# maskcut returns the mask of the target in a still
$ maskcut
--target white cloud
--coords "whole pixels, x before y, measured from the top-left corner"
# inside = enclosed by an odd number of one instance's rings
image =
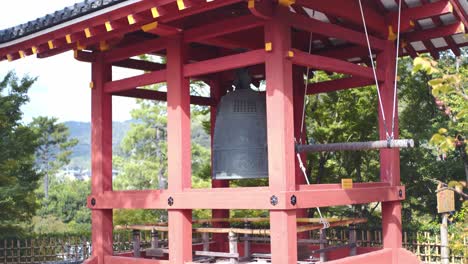
[[[24,122],[30,122],[35,116],[53,116],[58,117],[60,121],[90,121],[91,113],[91,102],[89,84],[91,77],[91,64],[76,61],[70,51],[47,59],[38,59],[33,56],[12,62],[0,62],[0,80],[9,71],[13,70],[20,76],[27,74],[34,77],[38,77],[38,81],[34,84],[29,93],[30,102],[22,108],[24,112]],[[17,0],[13,1],[1,1],[0,6],[0,29],[23,23],[77,2],[76,0],[45,1]],[[130,119],[129,111],[135,107],[135,99],[117,97],[113,98],[113,111],[114,121],[121,121]],[[129,74],[125,71],[120,70],[115,72],[118,77]]]

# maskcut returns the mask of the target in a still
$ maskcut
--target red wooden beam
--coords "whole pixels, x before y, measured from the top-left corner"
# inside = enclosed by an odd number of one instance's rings
[[[354,187],[351,189],[342,189],[340,185],[337,189],[307,190],[303,190],[292,192],[286,194],[286,200],[294,194],[297,198],[297,203],[296,207],[299,208],[327,207],[332,206],[358,204],[365,204],[373,202],[394,201],[405,200],[405,186],[399,186],[375,187],[358,188]],[[402,196],[399,195],[401,189],[402,193]]]
[[[361,263],[365,264],[369,263],[390,264],[398,263],[413,264],[420,263],[418,262],[400,262],[398,258],[397,259],[397,254],[394,254],[392,249],[382,249],[377,251],[376,251],[355,256],[351,256],[337,260],[327,261],[327,263],[332,264],[350,264]]]
[[[112,73],[111,66],[105,63],[100,53],[92,65],[92,78],[93,88],[91,94],[91,122],[92,126],[91,131],[92,136],[91,141],[92,150],[91,165],[92,170],[91,185],[91,195],[100,195],[107,191],[112,191],[112,100],[111,95],[105,93],[104,88],[105,83],[112,79]],[[98,257],[98,263],[104,263],[104,257],[108,255],[113,255],[113,217],[112,210],[93,210],[91,215],[93,228],[92,232],[93,256]]]
[[[131,69],[146,71],[156,71],[163,70],[167,67],[166,66],[165,64],[156,63],[148,61],[135,59],[127,59],[125,60],[119,61],[112,63],[113,66]]]
[[[190,88],[189,79],[184,77],[184,64],[186,60],[185,55],[184,44],[181,35],[172,36],[168,39],[167,58],[167,101],[168,119],[167,132],[168,136],[167,140],[168,148],[168,190],[171,192],[182,192],[191,188],[191,133],[190,110]],[[166,200],[168,204],[171,208],[168,210],[169,226],[169,260],[171,264],[182,264],[192,261],[192,211],[172,209],[172,205],[182,202],[182,201],[173,197]]]
[[[167,70],[160,70],[140,75],[119,80],[107,82],[104,88],[107,93],[115,93],[133,89],[136,87],[140,87],[144,86],[158,83],[165,82],[167,78]]]
[[[302,6],[307,7],[311,9],[316,10],[331,16],[338,17],[342,18],[354,24],[358,25],[363,26],[361,15],[358,3],[357,1],[341,0],[318,1],[302,0],[296,0],[295,3]],[[363,3],[363,7],[366,18],[366,23],[370,31],[376,34],[381,37],[387,37],[388,31],[385,21],[380,14],[370,7],[369,7]]]
[[[221,1],[218,0],[214,1],[204,1],[194,6],[185,9],[178,12],[170,13],[163,15],[157,20],[165,23],[184,18],[185,17],[191,16],[219,8],[237,3],[245,1],[246,0],[223,0]],[[172,1],[175,2],[175,0]]]
[[[301,185],[295,186],[295,190],[285,192],[270,190],[266,187],[219,188],[207,189],[197,189],[175,192],[168,190],[117,191],[108,191],[101,194],[89,195],[88,200],[88,207],[95,209],[109,209],[113,208],[126,209],[136,208],[145,209],[259,209],[282,210],[345,205],[350,204],[364,204],[374,202],[399,201],[405,199],[405,186],[391,186],[383,181],[374,183],[353,183],[353,189],[342,189],[341,184],[329,184]],[[290,199],[293,194],[298,198],[298,204],[294,206],[290,204]],[[278,204],[272,205],[269,198],[274,195],[278,197]],[[174,199],[174,204],[169,207],[167,201],[170,196]],[[95,206],[90,205],[93,198],[97,201]],[[402,190],[402,196],[399,195]]]
[[[279,197],[280,192],[292,191],[296,189],[295,176],[294,124],[292,64],[285,56],[291,48],[291,28],[283,20],[276,16],[265,24],[265,43],[271,43],[271,49],[266,55],[265,61],[266,85],[267,138],[268,146],[268,157],[269,187],[271,192],[276,193],[277,202],[287,202],[292,200]],[[270,210],[271,246],[271,263],[297,263],[297,214],[296,210]],[[270,201],[274,200],[275,196],[271,195]],[[270,202],[272,206],[276,207],[274,202]]]
[[[106,256],[105,261],[105,263],[120,264],[170,264],[171,262],[167,260],[148,259],[142,258],[127,257],[117,256]]]
[[[375,79],[371,68],[367,67],[360,66],[353,63],[331,58],[315,55],[293,49],[294,56],[291,59],[293,63],[299,65],[309,67],[313,69],[317,69],[334,72],[343,73],[366,78],[371,79]],[[378,68],[377,70],[377,77],[379,81],[383,81],[383,77]]]
[[[260,64],[263,64],[265,60],[265,52],[262,48],[257,50],[255,50],[242,53],[198,62],[187,64],[184,67],[184,75],[186,78],[214,73],[249,66]]]
[[[345,60],[353,58],[369,58],[369,54],[367,48],[366,48],[359,46],[346,45],[342,45],[332,48],[322,49],[311,52],[315,55],[332,58],[338,59]]]
[[[326,36],[334,37],[343,40],[363,46],[367,48],[367,43],[366,39],[365,34],[336,25],[309,18],[284,10],[281,12],[281,16],[292,26],[299,29],[320,34]],[[382,50],[382,46],[384,45],[385,41],[380,39],[376,37],[370,36],[370,42],[373,49],[378,50]]]
[[[114,93],[113,94],[113,95],[118,96],[130,97],[135,98],[152,100],[163,101],[167,101],[167,93],[158,91],[143,89],[134,89],[130,90],[120,92]],[[190,103],[193,105],[197,105],[210,106],[214,104],[214,102],[211,98],[199,96],[191,96],[190,99]]]
[[[375,85],[375,81],[373,79],[358,77],[346,77],[348,78],[337,79],[335,80],[325,81],[317,83],[309,84],[307,88],[307,94],[312,94],[325,93],[342,90],[368,86],[371,85]]]
[[[130,45],[127,47],[119,48],[106,52],[104,56],[106,62],[109,63],[120,61],[132,57],[153,52],[157,52],[166,49],[167,44],[165,38],[157,38],[155,39],[149,40],[138,43]]]
[[[465,33],[465,29],[464,25],[460,22],[457,22],[452,24],[444,26],[429,29],[418,31],[408,33],[404,35],[404,39],[409,42],[411,42],[429,40],[436,38],[454,35],[456,34]]]
[[[147,71],[156,71],[165,69],[165,64],[161,64],[143,60],[131,59],[127,59],[125,60],[119,61],[112,63],[112,66],[120,67],[138,70]],[[93,52],[89,52],[76,50],[74,52],[74,58],[79,61],[84,62],[91,62],[95,61],[95,55]]]
[[[447,0],[443,0],[436,2],[432,2],[416,7],[409,8],[402,10],[401,17],[401,32],[405,32],[413,28],[414,22],[415,24],[417,20],[434,17],[450,13],[452,13],[453,9],[452,4]],[[386,20],[390,22],[395,32],[397,31],[398,23],[398,12],[391,12],[386,16]]]
[[[186,30],[184,33],[184,42],[197,42],[201,40],[210,39],[220,36],[253,28],[262,26],[264,25],[264,21],[252,15],[240,16],[242,17],[231,18],[220,21],[210,24]]]

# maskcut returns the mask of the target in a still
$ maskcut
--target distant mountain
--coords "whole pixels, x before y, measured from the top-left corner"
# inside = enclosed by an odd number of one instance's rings
[[[91,163],[91,124],[88,122],[82,122],[70,121],[63,123],[70,129],[70,137],[78,139],[79,143],[74,148],[71,157],[71,161],[69,167],[84,169],[90,169]],[[137,122],[133,120],[128,121],[120,122],[113,122],[113,141],[112,139],[114,153],[117,153],[120,147],[120,144],[133,123]],[[203,129],[200,122],[198,120],[192,124],[192,141],[208,148],[210,145],[210,139]]]
[[[78,139],[79,143],[74,147],[71,157],[70,167],[79,167],[85,169],[90,169],[91,149],[91,124],[88,122],[82,122],[70,121],[63,123],[70,129],[70,137]],[[122,140],[129,129],[131,125],[135,121],[129,120],[130,121],[118,122],[113,122],[113,138],[112,142],[114,151],[118,149]]]

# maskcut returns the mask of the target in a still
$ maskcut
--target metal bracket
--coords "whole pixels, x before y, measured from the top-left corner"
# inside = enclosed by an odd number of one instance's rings
[[[297,197],[294,195],[292,195],[291,198],[291,203],[294,207],[297,203]]]
[[[270,202],[273,206],[276,206],[278,203],[278,197],[274,195],[272,197],[271,195]]]

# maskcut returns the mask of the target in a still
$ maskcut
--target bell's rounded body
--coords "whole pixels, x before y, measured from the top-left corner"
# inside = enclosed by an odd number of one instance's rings
[[[213,178],[220,180],[246,179],[257,178],[264,178],[268,177],[268,163],[266,117],[266,109],[265,94],[254,91],[250,89],[242,89],[229,93],[222,98],[219,105],[215,124],[213,148]]]

